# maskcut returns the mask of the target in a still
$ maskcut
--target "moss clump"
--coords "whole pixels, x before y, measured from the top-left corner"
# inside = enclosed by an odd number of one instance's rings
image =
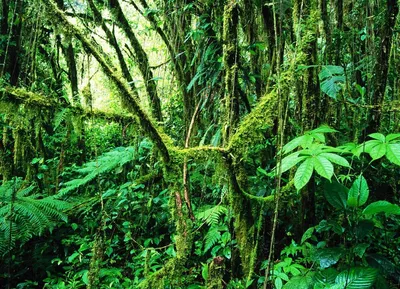
[[[223,261],[224,261],[222,257],[217,257],[209,264],[208,269],[208,277],[206,281],[206,288],[209,289],[222,289],[223,287],[223,282],[222,282],[224,271],[225,273],[225,267],[223,263]]]
[[[94,241],[92,252],[92,257],[90,262],[89,269],[88,278],[89,282],[87,286],[88,289],[94,288],[98,288],[100,284],[99,283],[99,274],[101,267],[101,263],[103,259],[103,241],[102,237],[98,234],[97,234]]]
[[[228,146],[228,150],[233,153],[235,157],[238,157],[242,152],[246,153],[247,149],[256,143],[263,142],[264,140],[264,133],[267,127],[272,127],[274,124],[274,120],[276,116],[277,110],[277,96],[273,93],[269,93],[262,98],[258,104],[243,120],[233,136],[231,138]]]

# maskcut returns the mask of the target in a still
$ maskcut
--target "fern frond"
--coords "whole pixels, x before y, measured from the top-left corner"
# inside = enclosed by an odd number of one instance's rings
[[[210,226],[218,224],[222,216],[227,214],[228,212],[228,208],[227,210],[226,206],[220,205],[209,207],[210,206],[204,207],[203,206],[203,210],[205,207],[206,209],[198,213],[197,214],[197,219],[199,219],[205,222]]]
[[[219,231],[218,227],[212,227],[207,233],[205,237],[204,253],[205,252],[206,252],[210,249],[220,240],[222,236],[220,230]]]
[[[70,110],[69,108],[65,108],[57,113],[54,118],[54,130],[58,130],[57,129],[61,124],[63,121],[67,119],[70,115]]]
[[[63,196],[69,192],[89,183],[91,181],[100,175],[104,173],[108,173],[115,169],[115,168],[120,167],[133,160],[134,158],[134,147],[119,147],[98,157],[96,161],[92,161],[85,164],[80,168],[75,170],[84,177],[78,178],[65,183],[65,187],[59,192],[58,196]]]
[[[53,197],[38,198],[42,195],[32,193],[36,189],[35,186],[25,186],[25,184],[20,178],[6,183],[0,187],[0,251],[1,255],[12,248],[17,240],[22,243],[28,241],[32,236],[41,234],[47,229],[53,227],[56,221],[61,220],[67,222],[67,215],[62,212],[72,206],[64,201],[58,200]]]

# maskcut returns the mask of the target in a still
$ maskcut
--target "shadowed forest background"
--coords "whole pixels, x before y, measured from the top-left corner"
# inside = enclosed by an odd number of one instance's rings
[[[400,288],[400,133],[400,31],[399,0],[281,0],[273,1],[255,0],[0,0],[0,288],[129,288],[220,289],[224,288],[329,289]]]

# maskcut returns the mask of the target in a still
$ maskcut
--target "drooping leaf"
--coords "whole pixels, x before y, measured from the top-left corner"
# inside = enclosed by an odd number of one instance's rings
[[[323,187],[324,191],[323,192],[325,197],[330,204],[337,209],[342,209],[340,210],[346,209],[347,205],[347,202],[348,188],[339,183],[335,181],[331,182],[325,182]]]
[[[386,143],[382,143],[380,144],[375,146],[371,149],[369,153],[372,159],[375,160],[382,158],[386,153],[387,149],[387,145]]]
[[[332,128],[327,125],[322,125],[317,128],[310,131],[312,133],[333,133],[338,131]]]
[[[360,145],[360,146],[362,150],[362,152],[370,153],[373,148],[378,145],[382,144],[382,142],[378,140],[370,140],[366,142]]]
[[[311,238],[313,233],[315,229],[315,227],[310,227],[310,229],[309,227],[303,235],[301,239],[301,244],[303,244],[307,239]]]
[[[369,190],[368,185],[365,179],[361,174],[354,182],[349,191],[347,203],[349,207],[357,207],[361,206],[366,203],[367,200],[369,195]]]
[[[294,184],[297,190],[299,190],[305,186],[309,181],[312,175],[314,167],[314,164],[311,158],[307,158],[298,168],[295,174],[294,179]]]
[[[282,279],[278,277],[276,277],[274,282],[275,286],[276,289],[282,289],[283,285]]]
[[[328,220],[330,221],[324,220],[322,220],[316,227],[316,231],[320,233],[321,232],[329,231],[331,230],[338,234],[339,235],[343,233],[344,232],[344,228],[339,224],[333,220]]]
[[[314,253],[313,260],[319,263],[319,266],[323,269],[328,268],[333,265],[337,263],[342,255],[343,255],[343,250],[340,248],[323,248],[318,250]]]
[[[344,74],[344,68],[340,66],[326,65],[328,66],[323,66],[321,71],[318,76],[319,76],[320,84],[321,91],[328,95],[330,97],[336,100],[337,94],[341,89],[342,85],[344,84],[346,80]]]
[[[383,143],[385,142],[385,136],[383,134],[379,133],[373,133],[368,135],[370,136],[370,137],[380,141]]]
[[[209,269],[208,264],[203,264],[202,269],[202,276],[204,280],[208,280],[209,274]]]
[[[353,252],[354,250],[354,254],[361,258],[364,256],[366,249],[371,245],[367,243],[360,243],[355,246]]]
[[[394,263],[384,256],[379,254],[367,254],[366,259],[368,263],[370,266],[379,270],[382,272],[384,272],[388,275],[395,276],[399,276],[400,270],[400,268],[394,264]]]
[[[348,161],[343,157],[333,153],[321,153],[320,156],[324,157],[329,160],[329,161],[338,165],[346,167],[350,167],[350,165]]]
[[[296,276],[291,278],[283,287],[283,289],[312,289],[314,285],[315,282],[312,276],[311,275],[308,275],[304,276]]]
[[[363,214],[367,215],[371,215],[379,213],[383,213],[390,214],[400,215],[400,206],[391,203],[387,201],[377,201],[370,204],[363,210]]]
[[[330,180],[333,175],[334,170],[333,167],[332,163],[326,158],[322,156],[319,155],[315,157],[311,159],[313,159],[314,167],[317,173],[323,177],[329,180]]]
[[[292,154],[291,154],[282,159],[281,168],[281,173],[283,173],[290,169],[306,158],[306,156],[299,156],[299,153],[297,152]]]
[[[335,281],[336,283],[345,286],[342,288],[351,289],[367,289],[371,288],[375,281],[377,273],[377,270],[370,268],[366,268],[358,267],[356,268],[352,268],[348,270],[341,272],[337,277]]]
[[[399,138],[400,138],[400,133],[395,133],[397,134],[391,134],[387,135],[385,139],[387,143],[391,142],[391,141],[396,139]]]
[[[400,166],[400,144],[389,144],[388,143],[387,148],[386,156],[389,161],[395,164]]]
[[[303,141],[304,137],[305,136],[301,136],[294,139],[289,142],[284,146],[283,145],[283,149],[282,149],[284,154],[288,153],[292,151],[296,148],[300,146]]]
[[[325,284],[334,284],[336,278],[339,273],[336,269],[331,267],[320,271],[315,275],[315,278],[317,282]]]

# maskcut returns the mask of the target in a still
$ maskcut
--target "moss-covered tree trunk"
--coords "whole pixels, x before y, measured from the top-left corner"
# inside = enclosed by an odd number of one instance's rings
[[[316,0],[294,1],[293,16],[294,32],[297,37],[296,42],[297,49],[296,61],[297,65],[305,65],[306,69],[298,71],[295,75],[295,82],[297,98],[297,102],[299,106],[298,121],[301,125],[303,132],[314,128],[318,126],[319,97],[320,93],[317,72],[318,59],[317,58],[317,39],[318,23],[320,19],[320,13]],[[299,224],[298,228],[300,236],[315,220],[315,189],[312,180],[307,187],[302,190],[302,207],[298,222]]]
[[[223,59],[225,71],[225,77],[224,102],[225,106],[224,133],[224,138],[227,142],[234,132],[239,120],[239,103],[237,83],[238,79],[238,42],[238,23],[239,19],[237,2],[233,0],[229,0],[225,5],[224,11],[223,46]]]
[[[375,76],[373,80],[373,86],[374,90],[372,104],[383,107],[385,99],[385,94],[388,75],[389,63],[392,41],[394,33],[393,29],[399,10],[399,4],[397,0],[386,0],[386,6],[383,12],[384,17],[380,29],[379,38],[380,36],[380,45],[378,48],[378,55],[375,67]],[[372,113],[368,131],[371,132],[378,131],[380,128],[382,116],[380,110],[376,110]]]

